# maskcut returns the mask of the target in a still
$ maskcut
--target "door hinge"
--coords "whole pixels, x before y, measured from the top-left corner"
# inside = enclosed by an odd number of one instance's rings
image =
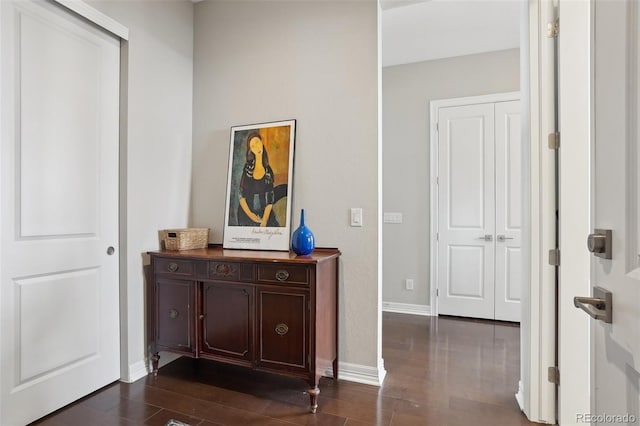
[[[439,290],[437,287],[436,292],[436,297],[440,296],[439,295]]]
[[[556,20],[547,24],[547,37],[550,38],[557,38],[559,33],[559,19],[556,19]]]
[[[559,266],[560,264],[560,250],[556,248],[557,249],[553,249],[549,250],[549,265],[554,266]]]
[[[560,133],[558,132],[553,132],[555,133],[550,133],[548,137],[548,148],[551,149],[555,150],[559,149],[560,139]]]
[[[439,234],[437,231],[436,236],[436,241],[439,241]]]
[[[439,122],[434,123],[436,124],[436,132],[439,132]]]
[[[559,371],[557,367],[549,367],[548,370],[548,380],[549,382],[554,384],[559,385]]]

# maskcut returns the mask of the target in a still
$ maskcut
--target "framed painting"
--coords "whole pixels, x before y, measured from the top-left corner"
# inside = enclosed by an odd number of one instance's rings
[[[241,249],[289,251],[291,228],[291,198],[296,120],[282,121],[231,127],[229,159],[223,248]]]

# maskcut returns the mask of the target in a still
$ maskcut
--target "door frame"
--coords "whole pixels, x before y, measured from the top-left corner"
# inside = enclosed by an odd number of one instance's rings
[[[555,247],[555,152],[547,147],[547,136],[555,131],[554,122],[555,107],[554,88],[554,40],[548,37],[548,25],[556,19],[555,0],[523,0],[521,23],[521,78],[523,133],[523,251],[523,269],[524,275],[521,329],[521,379],[516,397],[520,407],[532,422],[556,424],[556,386],[548,381],[548,368],[555,366],[556,351],[555,338],[556,324],[554,311],[555,303],[555,268],[548,263],[548,251]]]
[[[561,142],[559,150],[560,162],[559,183],[561,264],[559,270],[559,289],[558,300],[559,322],[558,365],[561,377],[558,392],[558,424],[577,424],[577,414],[591,412],[590,379],[591,348],[590,343],[590,318],[573,305],[573,296],[591,295],[590,275],[591,255],[586,248],[586,238],[591,230],[592,202],[591,198],[593,162],[592,142],[593,128],[591,117],[593,112],[592,97],[594,87],[591,77],[594,66],[591,50],[593,45],[593,13],[591,1],[558,1],[561,31],[558,41],[559,57],[559,102]],[[564,33],[572,36],[563,37]]]
[[[521,100],[521,96],[520,92],[505,92],[500,93],[476,96],[454,98],[434,100],[430,101],[430,120],[429,124],[430,134],[430,180],[429,184],[430,192],[430,236],[430,252],[431,256],[430,287],[430,315],[434,316],[438,316],[438,299],[436,295],[438,290],[438,244],[437,235],[439,223],[438,184],[437,178],[439,174],[438,165],[439,156],[438,147],[438,131],[437,127],[438,117],[438,112],[440,108],[502,102]],[[523,250],[523,257],[526,253]]]
[[[125,41],[128,41],[129,37],[129,32],[128,28],[81,0],[52,0],[56,3],[93,23],[104,30]]]

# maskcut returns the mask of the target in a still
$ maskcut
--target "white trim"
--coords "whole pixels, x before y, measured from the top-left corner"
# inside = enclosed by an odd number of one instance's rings
[[[438,123],[437,109],[432,102],[430,105],[430,119],[429,123],[430,135],[430,211],[430,263],[431,267],[430,276],[430,307],[432,315],[438,316],[438,300],[436,296],[437,287],[437,267],[438,263],[437,248],[437,242],[436,238],[438,230],[438,210],[433,210],[438,208],[438,195],[436,182],[438,175],[438,163],[439,155],[437,142],[438,138],[437,121]]]
[[[129,29],[115,20],[82,1],[78,0],[54,0],[55,2],[79,15],[118,37],[124,40],[129,40]]]
[[[522,407],[529,421],[554,424],[556,420],[555,385],[548,382],[547,369],[555,364],[555,321],[554,317],[555,295],[555,270],[547,261],[548,252],[555,244],[554,154],[547,146],[546,139],[548,134],[554,132],[553,65],[553,44],[547,36],[547,23],[554,21],[555,13],[552,0],[526,0],[528,33],[528,40],[524,43],[529,63],[525,63],[528,87],[522,88],[528,101],[525,106],[529,112],[528,116],[530,120],[528,132],[529,150],[522,150],[527,157],[522,166],[528,168],[528,187],[524,189],[523,246],[529,245],[529,257],[523,260],[525,283],[523,287],[521,334],[521,353]]]
[[[425,316],[431,316],[432,314],[430,306],[426,305],[408,304],[404,303],[390,302],[383,302],[382,307],[383,312],[390,312],[395,313],[416,315]]]
[[[572,36],[559,38],[560,69],[559,74],[560,102],[560,131],[561,135],[559,192],[560,218],[561,265],[559,275],[559,362],[561,377],[558,399],[558,423],[562,425],[577,424],[576,413],[591,413],[590,390],[593,386],[590,382],[590,318],[573,306],[573,297],[577,295],[591,295],[591,255],[585,248],[586,236],[590,233],[591,189],[591,154],[592,144],[591,99],[594,83],[591,78],[592,62],[592,2],[559,1],[562,31]]]
[[[378,367],[376,373],[378,385],[381,385],[386,374],[383,357],[382,326],[383,269],[383,161],[383,142],[382,119],[382,23],[382,12],[380,0],[377,0],[376,4],[377,14],[377,110],[377,293],[376,304],[377,309],[376,316],[377,322],[376,333],[377,337],[376,352],[376,356]],[[352,365],[343,363],[343,366]]]
[[[128,383],[132,383],[147,376],[148,374],[146,363],[142,360],[128,366],[128,374],[126,378],[122,378],[121,381]]]
[[[437,273],[438,267],[438,247],[436,236],[438,229],[438,193],[437,178],[439,174],[438,165],[438,132],[437,128],[438,118],[438,109],[446,107],[469,105],[520,100],[521,92],[508,92],[485,95],[435,100],[430,101],[430,120],[429,124],[430,132],[430,160],[431,164],[430,181],[430,210],[431,214],[430,243],[431,260],[430,301],[431,315],[438,316],[438,301],[436,295],[438,287],[438,277]]]
[[[128,366],[128,375],[120,380],[127,383],[132,383],[148,375],[151,371],[151,367],[149,361],[141,360],[133,364]],[[161,368],[166,365],[182,357],[182,355],[170,352],[161,351],[159,354],[160,358],[159,361],[158,368]]]
[[[519,406],[520,410],[524,412],[524,397],[523,384],[521,379],[518,383],[518,391],[515,395],[515,398]]]
[[[441,108],[446,107],[470,105],[500,102],[506,102],[520,99],[520,91],[515,91],[513,92],[507,92],[483,95],[476,96],[452,98],[432,100],[430,103],[431,107]]]
[[[381,359],[378,368],[356,364],[343,362],[339,362],[339,379],[358,383],[376,386],[381,386],[386,375],[386,371],[382,360]],[[329,377],[333,377],[333,371],[331,366],[326,370],[325,375]]]
[[[158,368],[161,368],[166,365],[182,357],[183,356],[172,352],[160,351],[159,354],[160,359],[159,360]]]
[[[380,359],[378,368],[367,366],[343,362],[339,362],[339,379],[342,380],[377,386],[381,386],[387,373],[385,368],[383,359]],[[132,383],[145,377],[149,374],[150,370],[145,361],[139,361],[128,367],[128,376],[121,378],[121,382]],[[159,368],[163,367],[181,357],[181,355],[163,351],[159,353],[160,357]],[[333,377],[333,371],[331,366],[325,372],[326,377]]]

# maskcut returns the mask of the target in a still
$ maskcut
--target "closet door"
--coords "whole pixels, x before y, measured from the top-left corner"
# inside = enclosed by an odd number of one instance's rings
[[[473,104],[439,108],[438,113],[438,308],[439,314],[520,322],[521,274],[521,130],[519,101],[504,101]]]
[[[118,207],[118,169],[120,41],[50,1],[1,1],[0,6],[0,45],[1,84],[0,197],[2,201],[0,268],[0,425],[25,425],[120,378]]]
[[[520,101],[495,103],[496,185],[496,212],[495,279],[495,320],[520,322],[521,310],[520,304],[522,275],[521,262],[521,136],[520,106]]]
[[[438,302],[440,314],[494,319],[494,246],[495,242],[494,113],[493,103],[440,108],[438,114],[438,173],[439,177],[438,192],[439,219],[438,226],[438,273],[439,295]]]

